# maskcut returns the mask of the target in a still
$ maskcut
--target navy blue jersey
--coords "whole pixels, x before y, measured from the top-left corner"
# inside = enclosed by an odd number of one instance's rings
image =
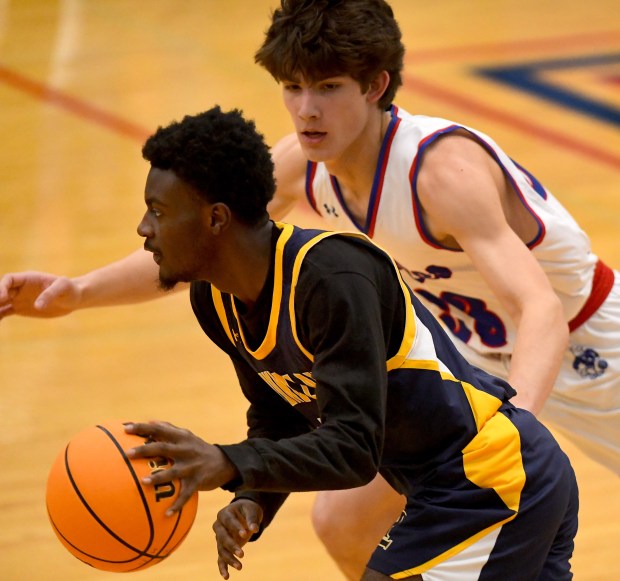
[[[516,518],[527,477],[521,453],[522,434],[510,417],[515,408],[507,401],[515,392],[508,384],[466,363],[438,323],[405,285],[393,260],[361,234],[304,230],[279,223],[273,250],[273,263],[264,295],[250,308],[204,282],[192,283],[192,306],[203,328],[232,358],[244,393],[250,402],[248,441],[221,447],[242,476],[228,487],[241,495],[256,498],[295,491],[349,488],[365,484],[379,471],[393,487],[408,497],[408,506],[416,513],[408,532],[414,537],[415,553],[408,556],[407,569],[415,571],[448,556],[474,542],[480,535]]]

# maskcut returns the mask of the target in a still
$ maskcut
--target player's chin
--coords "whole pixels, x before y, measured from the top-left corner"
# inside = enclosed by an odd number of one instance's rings
[[[163,274],[160,268],[159,279],[159,288],[164,291],[170,291],[174,289],[177,284],[182,281],[176,276],[174,276]]]
[[[309,160],[308,161],[317,163],[322,162],[329,161],[330,157],[329,153],[325,147],[323,143],[319,143],[301,142],[300,140],[301,147],[305,157]]]
[[[160,264],[159,273],[159,287],[165,291],[171,291],[179,283],[187,283],[196,279],[192,272],[179,271],[173,271]]]

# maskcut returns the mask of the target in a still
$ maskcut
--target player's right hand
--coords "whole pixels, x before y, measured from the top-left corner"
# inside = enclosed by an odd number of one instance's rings
[[[41,272],[27,271],[29,272],[9,273],[0,278],[0,320],[11,315],[18,315],[43,318],[57,317],[71,313],[77,308],[80,300],[80,290],[75,282],[69,278]]]
[[[244,555],[242,548],[259,529],[263,516],[262,508],[255,502],[249,499],[240,498],[234,501],[219,511],[213,529],[215,533],[218,553],[218,566],[221,576],[225,579],[229,579],[228,567],[232,566],[239,571],[242,567],[240,560]]]

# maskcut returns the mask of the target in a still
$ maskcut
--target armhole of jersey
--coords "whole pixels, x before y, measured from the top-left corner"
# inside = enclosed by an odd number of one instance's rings
[[[466,129],[457,125],[451,125],[438,130],[424,138],[420,143],[418,147],[418,151],[412,163],[409,174],[409,179],[411,188],[414,216],[416,227],[421,238],[426,244],[434,248],[455,252],[462,252],[461,250],[450,248],[442,245],[433,238],[427,228],[422,218],[422,208],[418,198],[417,187],[417,183],[420,167],[420,163],[427,147],[431,144],[438,138],[459,129]]]
[[[536,213],[527,201],[524,196],[513,177],[509,173],[502,163],[498,162],[509,179],[526,210],[530,213],[538,225],[538,233],[532,240],[525,245],[531,250],[536,246],[544,239],[546,232],[545,224]],[[542,199],[546,201],[548,197],[548,193],[544,187],[535,176],[517,162],[511,159],[517,170],[522,173],[532,188]]]
[[[292,335],[297,345],[302,352],[309,360],[314,361],[314,356],[305,347],[299,339],[296,326],[295,309],[295,291],[303,260],[310,249],[323,239],[335,235],[357,237],[365,240],[376,246],[365,234],[354,232],[342,232],[326,231],[313,238],[304,244],[296,255],[291,278],[291,290],[289,300],[289,317],[291,324]]]
[[[296,326],[295,309],[295,291],[303,260],[309,250],[322,240],[330,236],[336,235],[361,238],[381,250],[390,261],[395,272],[405,299],[406,319],[402,342],[396,355],[388,360],[387,365],[388,371],[401,366],[413,345],[416,333],[415,319],[412,314],[413,310],[411,298],[408,288],[405,283],[395,262],[386,251],[374,242],[366,234],[355,232],[331,232],[327,231],[313,238],[301,247],[295,259],[291,281],[291,289],[289,301],[289,316],[293,338],[299,348],[309,360],[314,361],[314,356],[305,347],[299,339]]]
[[[464,128],[485,150],[494,160],[501,170],[504,176],[509,182],[520,201],[523,206],[532,217],[538,226],[538,231],[531,241],[527,242],[526,245],[530,250],[537,246],[544,239],[546,232],[544,223],[529,203],[514,177],[506,165],[500,158],[494,147],[483,138],[474,132]],[[524,168],[512,160],[510,160],[514,165],[516,170],[521,173],[528,182],[530,186],[543,200],[547,200],[547,192],[538,180]]]
[[[319,242],[327,237],[334,235],[337,232],[323,232],[305,243],[300,249],[295,257],[291,279],[291,289],[289,299],[289,316],[291,327],[291,332],[296,344],[302,352],[310,361],[314,361],[314,356],[305,347],[299,339],[296,326],[295,307],[295,292],[303,260],[310,249]],[[366,238],[365,235],[359,235]]]
[[[535,221],[538,227],[538,232],[531,241],[526,244],[529,249],[534,248],[543,240],[546,232],[544,223],[528,202],[516,180],[499,156],[495,148],[480,135],[464,126],[452,125],[435,132],[426,137],[419,145],[418,152],[412,164],[410,171],[410,180],[415,222],[419,233],[424,242],[435,248],[456,252],[462,252],[461,250],[445,247],[435,240],[427,229],[422,219],[422,209],[418,197],[417,184],[420,162],[427,147],[440,137],[458,130],[462,130],[466,132],[493,158],[512,187],[524,207]],[[543,199],[547,200],[547,192],[537,179],[520,165],[511,160],[517,171],[521,173],[538,195]]]
[[[393,258],[390,257],[394,270],[396,273],[405,301],[405,308],[406,316],[402,342],[397,353],[386,362],[388,371],[398,368],[404,363],[413,346],[416,335],[416,325],[413,307],[409,288],[404,281],[398,267]]]
[[[226,334],[233,345],[235,345],[235,343],[230,330],[221,292],[211,285],[211,292],[213,303],[214,305],[221,324]]]

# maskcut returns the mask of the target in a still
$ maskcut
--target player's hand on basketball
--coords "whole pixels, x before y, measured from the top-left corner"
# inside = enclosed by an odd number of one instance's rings
[[[181,492],[168,511],[171,514],[181,509],[197,490],[212,490],[220,487],[238,476],[237,470],[218,447],[206,442],[186,429],[180,428],[166,422],[128,423],[125,427],[126,432],[148,437],[151,441],[146,444],[127,451],[128,456],[132,458],[162,457],[170,459],[173,463],[170,468],[155,472],[150,477],[143,479],[143,483],[155,485],[177,479],[181,482]]]
[[[219,511],[213,529],[215,533],[218,553],[218,566],[220,573],[224,579],[229,579],[228,567],[231,566],[238,570],[242,569],[241,559],[244,555],[242,548],[259,529],[263,516],[262,508],[255,501],[241,498],[231,503]]]
[[[33,317],[48,318],[66,315],[76,309],[80,299],[80,291],[76,283],[69,278],[46,273],[29,271],[31,272],[9,273],[0,278],[0,319],[14,314]]]

